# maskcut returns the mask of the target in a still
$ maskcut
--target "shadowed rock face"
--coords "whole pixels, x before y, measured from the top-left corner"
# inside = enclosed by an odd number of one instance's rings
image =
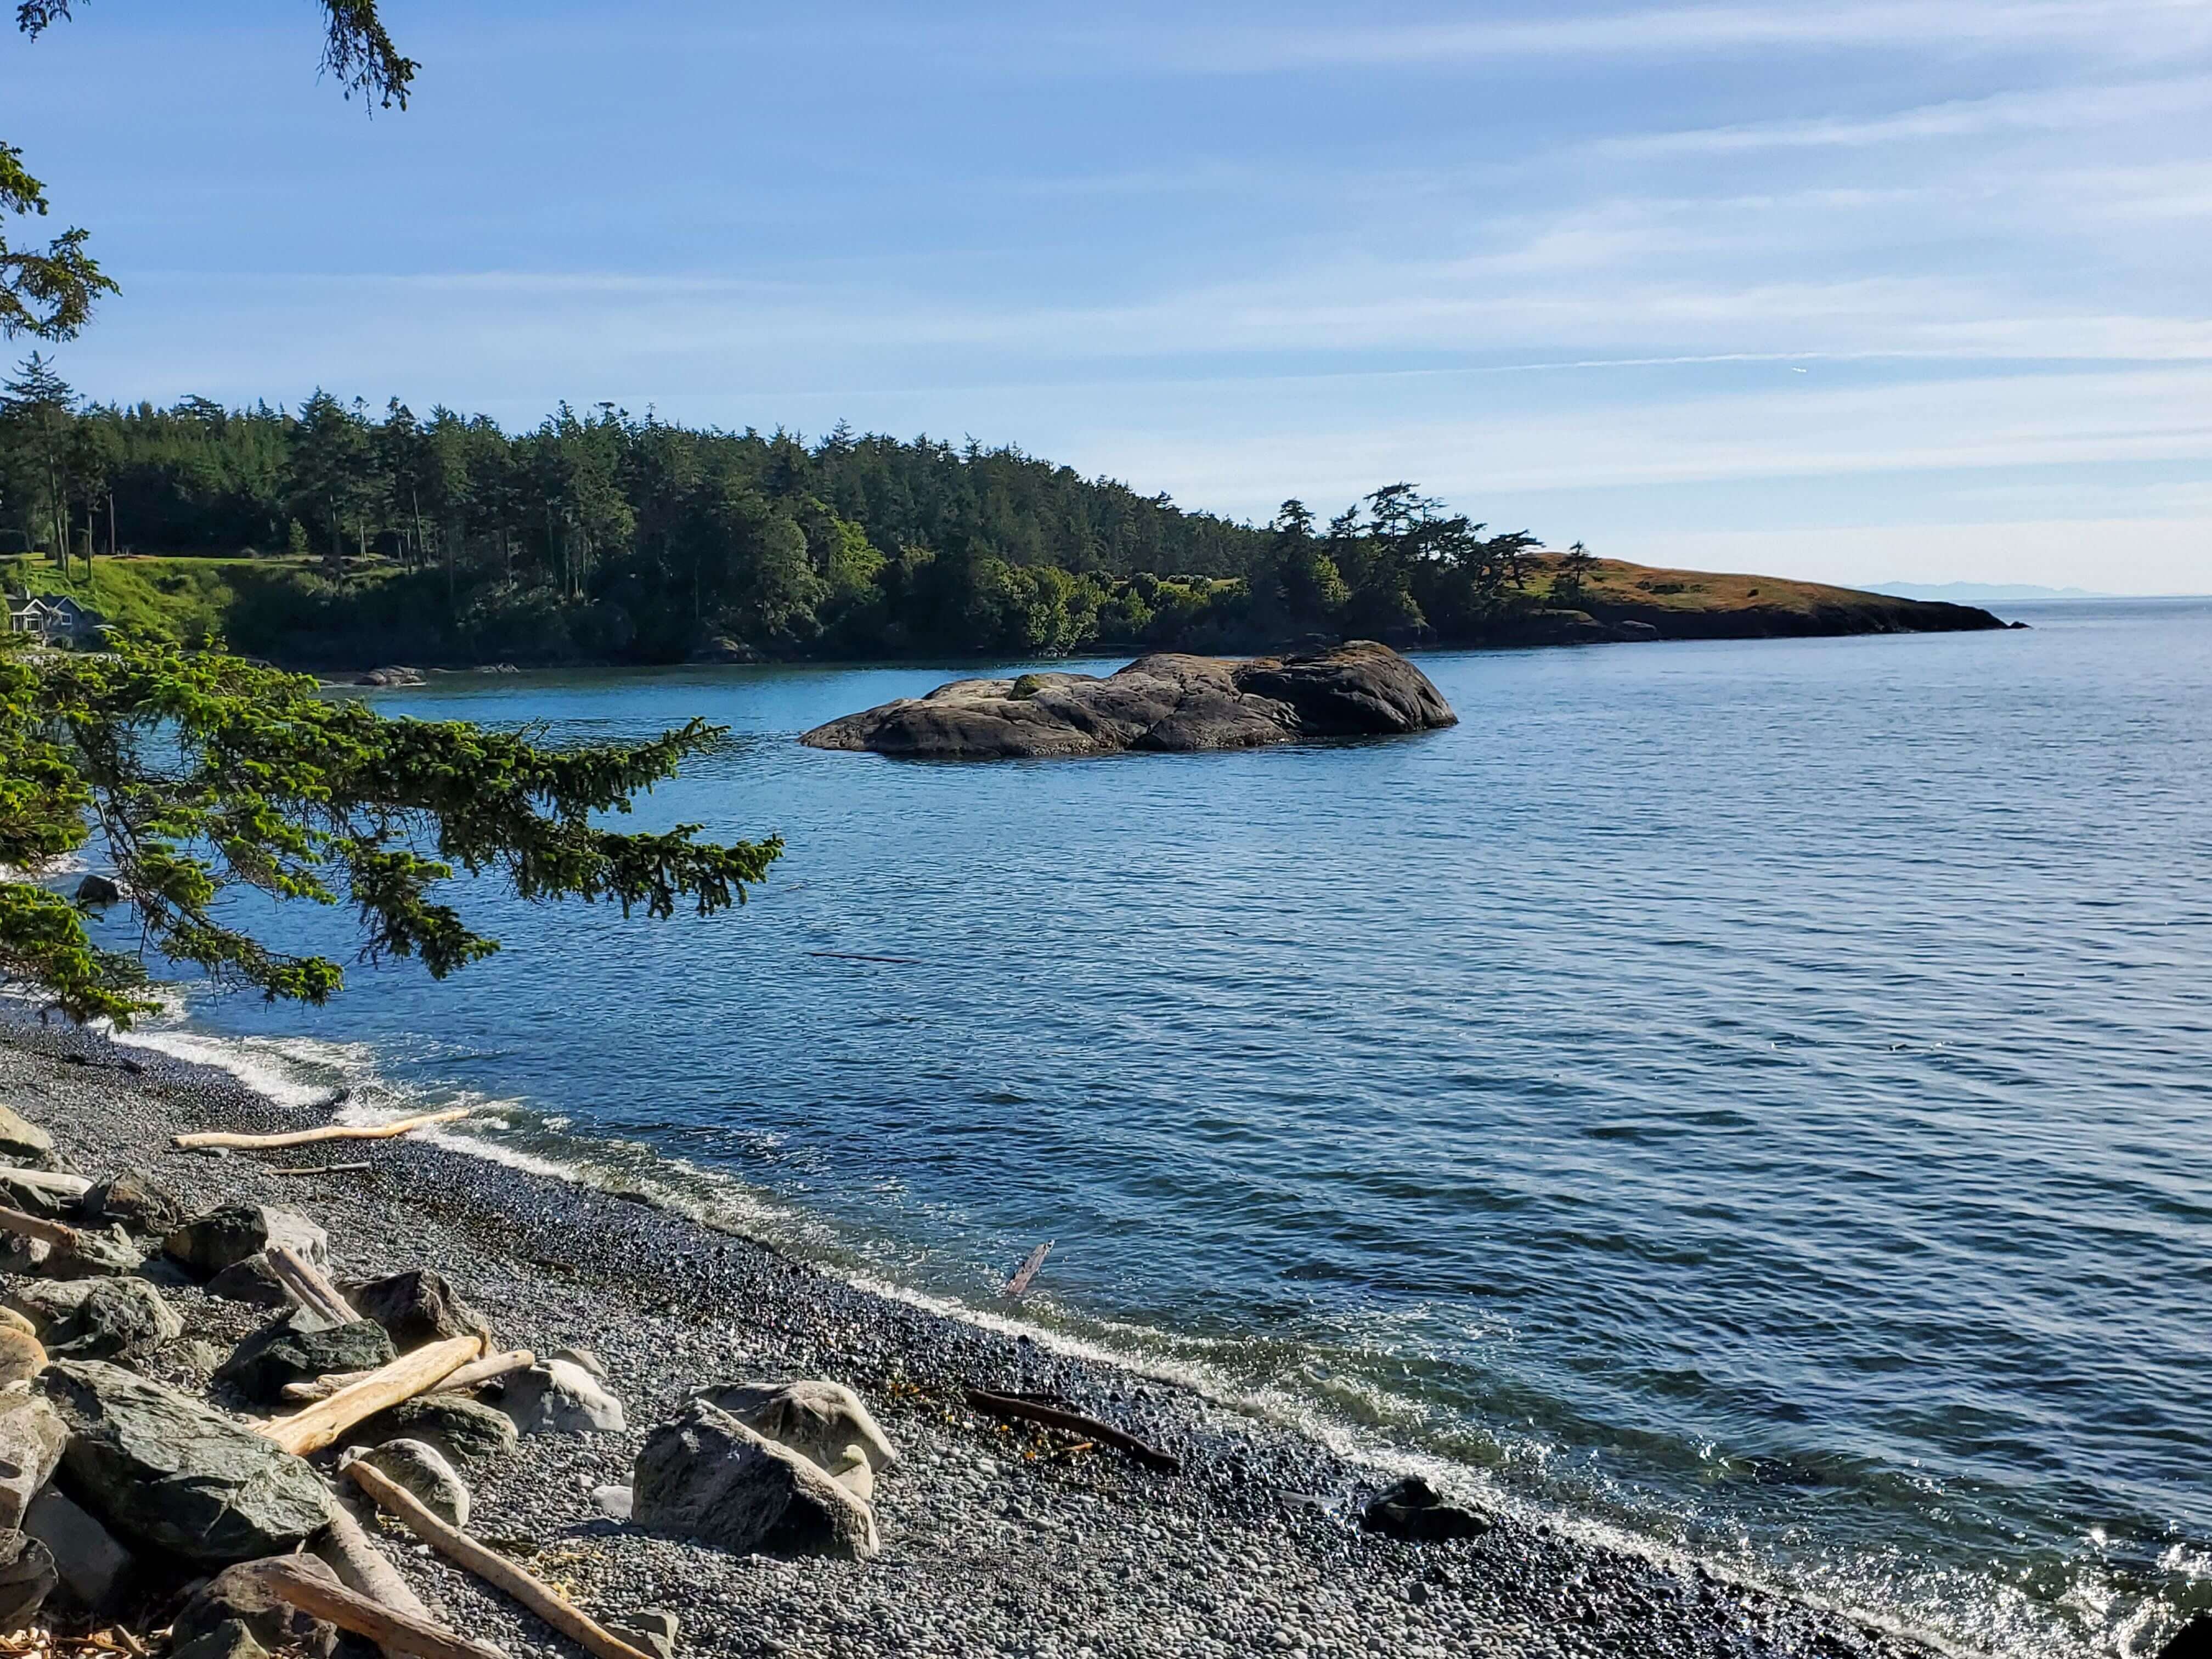
[[[1424,673],[1396,652],[1372,641],[1353,641],[1328,652],[1234,663],[1180,653],[1147,655],[1107,678],[1055,673],[951,682],[917,699],[903,699],[830,722],[804,734],[801,741],[813,747],[945,759],[1030,758],[1110,754],[1125,750],[1179,751],[1250,747],[1307,738],[1401,734],[1455,724],[1456,716]]]

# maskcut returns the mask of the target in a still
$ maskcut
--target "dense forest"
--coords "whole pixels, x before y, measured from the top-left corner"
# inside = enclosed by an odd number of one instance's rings
[[[0,555],[30,555],[66,572],[118,554],[247,558],[287,574],[228,619],[234,647],[301,659],[555,660],[1057,654],[1093,646],[1255,648],[1325,634],[1444,643],[1492,638],[1553,602],[1571,603],[1585,561],[1577,550],[1533,592],[1530,535],[1492,533],[1402,483],[1386,487],[1323,524],[1295,500],[1266,528],[1231,522],[1008,449],[836,430],[810,443],[795,433],[690,429],[603,404],[582,414],[566,405],[525,434],[441,407],[421,418],[395,398],[380,414],[319,391],[296,410],[228,408],[196,398],[164,408],[86,404],[35,355],[0,394]]]

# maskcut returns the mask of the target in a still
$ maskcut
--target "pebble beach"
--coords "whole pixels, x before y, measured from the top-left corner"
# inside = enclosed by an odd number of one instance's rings
[[[1393,1479],[1303,1435],[1154,1379],[863,1291],[755,1242],[637,1200],[410,1140],[321,1149],[369,1168],[307,1176],[277,1173],[337,1158],[175,1151],[179,1132],[298,1128],[302,1121],[222,1074],[54,1026],[0,1028],[0,1099],[53,1136],[58,1152],[87,1176],[142,1170],[191,1204],[244,1201],[295,1210],[327,1231],[333,1262],[354,1277],[434,1267],[513,1345],[591,1351],[627,1411],[623,1431],[524,1435],[511,1454],[471,1472],[474,1534],[608,1621],[656,1608],[676,1615],[678,1652],[701,1656],[936,1654],[1079,1659],[1161,1654],[1811,1656],[1902,1659],[1929,1650],[1840,1613],[1583,1536],[1559,1518],[1501,1510],[1480,1538],[1411,1544],[1363,1529],[1363,1510]],[[866,1562],[735,1554],[619,1521],[592,1494],[624,1485],[645,1438],[702,1389],[734,1381],[827,1378],[856,1390],[900,1450],[872,1494],[882,1553]],[[579,1652],[516,1605],[392,1530],[382,1545],[429,1607],[517,1658]],[[268,1312],[185,1288],[167,1291],[185,1334],[143,1363],[147,1376],[194,1388]],[[1109,1447],[976,1413],[965,1401],[971,1387],[1043,1398],[1126,1429],[1180,1459],[1179,1473],[1148,1468]]]

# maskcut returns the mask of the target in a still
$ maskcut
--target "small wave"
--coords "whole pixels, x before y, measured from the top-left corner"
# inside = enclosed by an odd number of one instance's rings
[[[296,1110],[330,1104],[374,1072],[374,1057],[366,1045],[328,1043],[308,1038],[220,1038],[179,1028],[149,1029],[143,1025],[112,1036],[118,1044],[157,1052],[179,1060],[224,1071],[282,1108]]]
[[[1635,1494],[1605,1483],[1570,1500],[1566,1486],[1544,1478],[1569,1448],[1481,1430],[1480,1448],[1444,1437],[1436,1450],[1407,1444],[1431,1414],[1428,1403],[1364,1371],[1313,1375],[1303,1352],[1261,1353],[1249,1336],[1215,1336],[1059,1309],[1048,1297],[1019,1313],[914,1286],[875,1269],[868,1249],[823,1217],[775,1200],[723,1170],[702,1167],[639,1143],[566,1133],[567,1118],[534,1115],[521,1100],[463,1088],[410,1085],[384,1074],[373,1045],[298,1036],[222,1036],[186,1025],[190,998],[165,989],[162,1012],[116,1041],[227,1073],[289,1111],[327,1110],[332,1121],[366,1126],[447,1106],[468,1106],[482,1115],[421,1137],[444,1150],[569,1184],[637,1196],[718,1229],[774,1243],[865,1292],[1196,1393],[1218,1428],[1253,1421],[1301,1434],[1379,1481],[1416,1474],[1444,1492],[1597,1547],[1632,1554],[1681,1573],[1700,1562],[1746,1583],[1806,1600],[1949,1654],[1995,1650],[2035,1655],[2079,1651],[2051,1642],[2031,1601],[2015,1591],[1934,1571],[1900,1583],[1894,1562],[1803,1562],[1777,1574],[1747,1535],[1729,1538],[1723,1516],[1674,1516],[1675,1526],[1656,1528]],[[2120,1642],[2110,1651],[2129,1651],[2107,1609],[2080,1608]],[[1509,1484],[1499,1474],[1536,1476]]]

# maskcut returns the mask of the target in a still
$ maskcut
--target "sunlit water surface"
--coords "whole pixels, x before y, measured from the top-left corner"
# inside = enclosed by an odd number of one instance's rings
[[[336,1085],[357,1115],[456,1099],[495,1103],[465,1144],[684,1197],[861,1277],[981,1312],[1031,1245],[1058,1242],[1024,1319],[1521,1501],[1685,1549],[1978,1649],[2052,1656],[2132,1651],[2212,1595],[2212,603],[2031,607],[2030,633],[1438,655],[1423,659],[1462,724],[1417,739],[1241,754],[949,767],[806,750],[793,736],[820,720],[937,683],[942,670],[775,669],[455,679],[379,700],[388,713],[544,725],[556,740],[629,740],[702,714],[733,735],[644,805],[635,822],[787,836],[791,851],[742,914],[658,925],[483,897],[477,913],[507,950],[441,987],[410,971],[364,972],[322,1013],[195,997],[143,1040],[233,1066],[319,1117]],[[295,916],[281,926],[302,944],[343,937]]]

